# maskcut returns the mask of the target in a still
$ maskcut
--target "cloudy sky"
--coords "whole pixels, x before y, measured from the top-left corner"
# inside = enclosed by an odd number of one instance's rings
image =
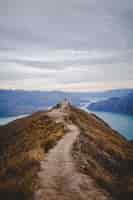
[[[32,90],[36,89],[43,90],[58,90],[75,91],[102,90],[114,88],[129,88],[133,87],[133,1],[131,0],[47,0],[0,0],[0,88],[7,88]]]

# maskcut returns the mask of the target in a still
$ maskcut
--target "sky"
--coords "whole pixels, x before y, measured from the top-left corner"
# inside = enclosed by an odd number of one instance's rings
[[[0,88],[5,89],[45,90],[81,91],[94,91],[118,88],[133,88],[133,0],[56,0],[0,0]]]

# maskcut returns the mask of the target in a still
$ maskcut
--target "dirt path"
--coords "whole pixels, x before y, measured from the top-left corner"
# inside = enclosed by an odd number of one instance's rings
[[[45,160],[41,162],[41,170],[38,175],[40,179],[41,185],[40,189],[35,193],[35,200],[90,200],[103,200],[107,199],[109,200],[109,198],[105,197],[102,191],[96,187],[92,179],[87,176],[80,173],[76,171],[74,163],[72,158],[71,153],[72,146],[74,142],[79,134],[79,129],[73,124],[65,124],[67,127],[68,131],[66,134],[58,143],[52,150],[50,150]],[[61,111],[59,111],[59,119],[57,119],[58,117],[58,112],[56,109],[55,111],[51,111],[53,112],[51,116],[55,117],[57,121],[64,120],[61,116]]]

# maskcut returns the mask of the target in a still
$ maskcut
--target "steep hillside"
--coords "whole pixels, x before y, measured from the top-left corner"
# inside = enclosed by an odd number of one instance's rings
[[[122,113],[129,114],[133,114],[133,93],[128,94],[127,96],[119,98],[111,98],[107,100],[101,101],[94,103],[90,104],[88,107],[88,109],[93,110],[104,111],[111,112]]]
[[[115,199],[120,199],[125,200],[133,198],[133,145],[117,132],[111,129],[111,127],[98,117],[96,115],[92,114],[85,113],[85,112],[75,108],[72,108],[72,113],[71,115],[72,119],[77,125],[80,129],[81,134],[80,134],[75,143],[73,149],[73,156],[76,162],[78,167],[81,172],[92,176],[101,187],[106,189]]]
[[[0,199],[26,199],[47,200],[52,200],[56,199],[61,200],[69,200],[74,199],[82,200],[95,199],[102,200],[106,199],[109,200],[113,199],[122,200],[129,200],[133,199],[133,147],[132,142],[129,142],[117,132],[111,129],[111,127],[99,118],[93,114],[89,114],[72,106],[67,102],[63,102],[54,107],[50,110],[46,112],[39,112],[35,113],[29,117],[17,120],[7,125],[0,128]]]
[[[52,147],[56,144],[56,141],[60,139],[64,134],[64,125],[60,123],[56,124],[53,120],[48,117],[45,112],[38,112],[28,117],[17,120],[7,125],[0,128],[0,196],[4,199],[20,199],[26,199],[30,196],[33,191],[36,180],[36,172],[39,170],[40,164],[39,162],[45,157],[45,153]]]

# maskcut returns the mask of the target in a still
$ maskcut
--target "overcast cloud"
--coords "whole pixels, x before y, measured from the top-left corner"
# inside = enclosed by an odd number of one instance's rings
[[[78,90],[94,90],[116,88],[133,87],[133,28],[133,2],[130,0],[79,0],[22,0],[0,0],[0,88],[30,89],[51,90],[59,89],[64,90],[70,90],[74,91]]]

